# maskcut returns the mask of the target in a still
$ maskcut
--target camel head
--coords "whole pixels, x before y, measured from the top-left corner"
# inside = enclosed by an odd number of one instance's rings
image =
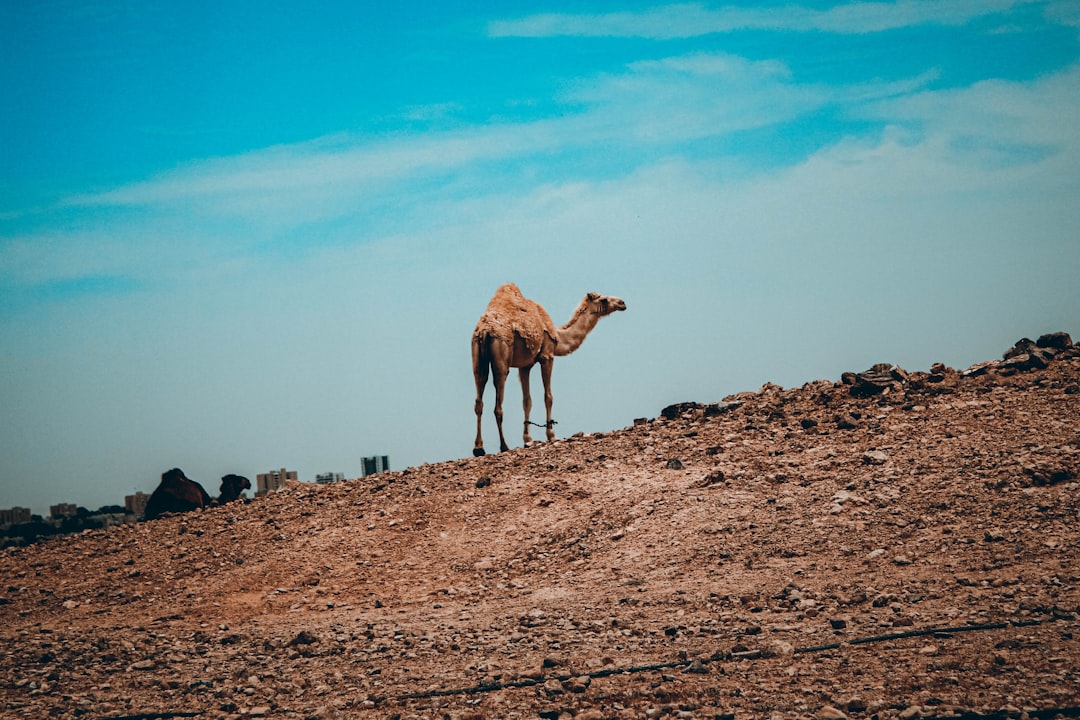
[[[590,312],[602,316],[606,316],[614,312],[626,310],[626,303],[621,299],[617,297],[600,295],[599,293],[589,292],[586,297],[586,303],[588,304]]]

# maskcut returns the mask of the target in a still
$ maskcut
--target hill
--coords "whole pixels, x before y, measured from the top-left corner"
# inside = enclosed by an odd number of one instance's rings
[[[1080,529],[1080,348],[1060,334],[1017,344],[1006,357],[961,372],[941,366],[913,373],[886,365],[789,390],[771,385],[712,404],[682,403],[616,432],[582,435],[490,456],[428,465],[328,486],[300,484],[255,500],[0,552],[1,704],[3,717],[246,717],[559,718],[942,717],[976,713],[1047,718],[1080,706]]]

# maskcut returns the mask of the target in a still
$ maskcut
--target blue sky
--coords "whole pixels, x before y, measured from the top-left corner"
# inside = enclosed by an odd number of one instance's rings
[[[603,321],[579,352],[555,363],[555,415],[560,436],[622,428],[678,400],[712,401],[772,381],[789,387],[887,360],[918,371],[939,360],[960,368],[998,355],[1018,338],[1062,329],[1080,335],[1080,131],[1080,4],[983,0],[840,3],[288,3],[0,2],[0,503],[45,510],[63,500],[93,508],[154,487],[162,472],[177,465],[215,494],[220,476],[288,467],[308,481],[321,471],[360,475],[360,457],[388,453],[394,468],[469,456],[474,424],[468,336],[496,286],[513,280],[562,324],[587,290],[622,296],[630,310]],[[509,436],[519,445],[520,393],[512,379],[506,405]]]

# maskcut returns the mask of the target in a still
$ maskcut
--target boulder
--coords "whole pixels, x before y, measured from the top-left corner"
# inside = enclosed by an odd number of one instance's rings
[[[908,375],[906,371],[894,365],[886,363],[880,363],[861,373],[844,372],[841,378],[842,383],[851,386],[849,392],[853,397],[868,397],[879,394],[889,389],[902,386],[908,379]]]
[[[1038,348],[1050,348],[1058,350],[1065,350],[1072,347],[1073,343],[1069,334],[1065,332],[1057,332],[1041,335],[1035,343]]]

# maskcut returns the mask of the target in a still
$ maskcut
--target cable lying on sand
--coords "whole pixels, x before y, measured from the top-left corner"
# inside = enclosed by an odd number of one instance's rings
[[[690,672],[706,673],[707,665],[714,662],[766,659],[773,656],[767,651],[755,650],[736,653],[715,653],[710,657],[604,669],[588,672],[560,675],[543,678],[525,678],[509,682],[492,683],[460,688],[452,688],[409,693],[383,699],[377,702],[393,702],[459,695],[468,695],[541,685],[549,680],[568,681],[578,677],[586,677],[594,679],[617,675],[683,668]],[[965,632],[984,631],[1037,626],[1060,620],[1074,620],[1074,616],[1054,616],[1044,620],[1005,621],[1000,623],[928,628],[853,639],[845,641],[813,646],[795,648],[792,654],[805,654],[837,649],[845,645],[862,645],[930,635],[949,636]],[[1063,708],[1056,712],[1073,717],[1080,716],[1080,708]],[[1072,710],[1078,711],[1069,715]]]

